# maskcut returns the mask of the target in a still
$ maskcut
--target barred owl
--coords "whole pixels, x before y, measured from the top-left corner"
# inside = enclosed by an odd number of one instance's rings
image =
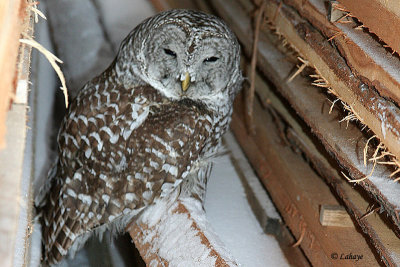
[[[179,189],[182,181],[192,183],[192,195],[201,198],[210,165],[209,160],[216,153],[222,134],[227,130],[231,117],[233,100],[240,89],[242,77],[239,67],[240,55],[238,40],[224,22],[214,16],[190,10],[171,10],[147,19],[135,28],[123,41],[116,58],[109,68],[85,85],[71,104],[62,124],[58,137],[59,157],[46,182],[36,200],[36,205],[41,214],[42,234],[44,249],[43,262],[51,265],[56,264],[67,254],[72,255],[81,247],[93,232],[116,227],[119,232],[142,210]]]

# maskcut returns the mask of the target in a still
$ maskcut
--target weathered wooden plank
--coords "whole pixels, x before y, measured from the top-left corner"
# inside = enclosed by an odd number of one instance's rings
[[[363,155],[355,147],[357,142],[352,143],[347,140],[341,140],[328,131],[324,131],[323,125],[316,123],[315,114],[309,113],[307,109],[301,109],[299,103],[307,100],[308,95],[316,91],[308,80],[300,80],[296,81],[297,77],[291,83],[287,83],[287,79],[292,73],[294,65],[286,60],[287,56],[281,54],[268,39],[267,33],[260,35],[258,66],[269,79],[280,89],[282,93],[310,126],[326,147],[349,171],[354,179],[364,177],[370,173],[371,165],[365,167],[359,161],[358,157]],[[378,124],[381,117],[390,116],[392,121],[396,120],[396,114],[389,115],[374,106],[381,105],[391,105],[381,98],[372,90],[365,86],[351,74],[345,62],[327,42],[323,37],[311,42],[316,46],[321,45],[320,49],[315,50],[304,42],[296,32],[297,29],[303,29],[303,37],[308,39],[318,34],[314,29],[303,28],[310,26],[306,23],[299,23],[297,28],[293,27],[286,18],[281,18],[285,24],[281,29],[288,29],[297,43],[304,44],[304,50],[315,57],[315,61],[323,67],[325,76],[331,83],[339,88],[341,93],[346,93],[345,101],[353,105],[353,107],[362,118],[368,117]],[[243,43],[244,51],[249,55],[252,45],[245,41],[251,39],[252,32],[249,19],[244,10],[237,5],[232,4],[228,6],[223,5],[222,1],[213,0],[215,7],[220,11],[222,16],[230,23]],[[392,203],[379,191],[400,190],[399,185],[392,183],[389,188],[380,187],[378,190],[377,184],[367,180],[360,183],[368,192],[372,192],[389,213],[395,223],[399,226],[397,200],[392,198]],[[389,176],[389,172],[383,166],[375,169],[374,177],[376,181]],[[309,88],[304,94],[300,94],[295,88],[300,86],[305,86]],[[382,133],[380,124],[373,127]],[[323,59],[315,53],[323,51]],[[292,14],[291,19],[295,18],[297,14]],[[364,123],[368,124],[369,120],[364,119]],[[303,103],[303,107],[307,105],[312,103]],[[341,141],[340,147],[335,143]],[[332,70],[339,72],[337,76]],[[394,144],[400,142],[399,138]],[[397,109],[391,110],[396,113]],[[398,150],[400,146],[394,148]],[[386,182],[390,184],[390,179]],[[359,94],[355,94],[353,90]]]
[[[341,4],[364,24],[370,31],[374,33],[396,51],[400,53],[400,29],[397,27],[393,27],[393,25],[400,25],[400,3],[394,0],[390,1],[380,0],[364,0],[360,1],[350,0],[338,0]]]
[[[299,242],[301,247],[312,264],[316,266],[329,266],[337,264],[336,260],[331,258],[332,253],[340,254],[344,251],[351,251],[364,257],[362,262],[339,262],[345,266],[354,266],[354,264],[377,266],[375,258],[366,241],[360,233],[350,228],[329,228],[322,226],[319,222],[319,208],[320,204],[339,205],[329,188],[313,171],[307,163],[286,144],[281,140],[281,134],[269,114],[263,110],[259,104],[255,103],[255,121],[256,135],[248,135],[242,115],[243,105],[238,100],[236,104],[232,127],[233,132],[268,191],[286,223]]]
[[[354,74],[365,83],[375,88],[381,95],[394,101],[399,104],[400,102],[400,79],[394,70],[400,66],[399,58],[395,55],[391,55],[388,51],[369,34],[359,29],[355,29],[357,25],[351,20],[342,19],[343,23],[331,23],[327,18],[329,13],[322,1],[284,0],[284,3],[294,8],[315,27],[323,33],[327,39],[336,36],[331,42],[334,42]],[[318,8],[314,5],[320,3]]]
[[[288,84],[287,80],[295,64],[287,61],[287,55],[282,54],[271,42],[268,36],[262,36],[262,40],[259,45],[259,67],[268,78],[277,86],[279,90],[289,101],[299,115],[303,117],[314,133],[322,142],[327,150],[344,166],[356,177],[362,177],[369,174],[372,166],[362,167],[362,149],[366,141],[358,129],[352,126],[348,129],[337,123],[337,113],[329,115],[329,105],[326,100],[326,96],[310,84],[308,80],[298,77]],[[239,5],[232,4],[228,6],[218,4],[222,1],[213,1],[214,5],[222,17],[230,23],[243,43],[245,52],[250,53],[246,40],[251,39],[251,30],[249,18]],[[365,219],[358,222],[372,239],[373,244],[380,252],[384,261],[396,262],[390,252],[397,246],[384,246],[396,243],[396,237],[390,229],[386,228],[381,236],[376,233],[384,224],[365,223]],[[329,182],[347,204],[360,219],[364,213],[367,205],[358,198],[351,201],[346,197],[354,191],[337,173]],[[375,184],[366,180],[362,185],[367,191],[372,192],[372,196],[378,200],[386,209],[394,222],[398,225],[397,214],[397,206],[390,203],[380,191]],[[327,176],[336,172],[326,172],[327,166],[319,164],[322,160],[326,161],[323,156],[318,156],[319,161],[314,161],[315,166],[320,166],[320,172],[324,171]],[[388,172],[383,168],[378,168],[373,178],[380,179],[382,174],[387,176]],[[396,184],[392,184],[395,191],[397,190]],[[390,237],[388,241],[383,237]],[[317,101],[315,96],[319,96]]]
[[[5,127],[7,111],[10,109],[10,105],[12,101],[16,86],[17,80],[17,61],[20,35],[23,29],[23,22],[26,16],[26,8],[27,2],[19,0],[3,0],[0,6],[0,17],[1,21],[0,26],[0,148],[4,148],[5,144],[4,136],[6,131]]]
[[[151,218],[142,215],[141,220],[133,222],[127,229],[142,257],[147,266],[175,266],[183,263],[189,266],[200,264],[219,267],[233,266],[237,266],[227,253],[222,244],[217,244],[215,240],[211,239],[209,229],[205,228],[205,213],[200,202],[194,199],[188,200],[176,200],[173,198],[169,201],[161,201],[151,207],[146,211]]]
[[[284,103],[262,79],[259,75],[256,79],[256,89],[262,103],[267,106],[274,109],[285,122],[290,127],[286,129],[286,137],[291,144],[302,151],[313,167],[325,180],[344,204],[347,210],[352,217],[360,226],[363,232],[367,234],[370,242],[384,255],[383,260],[386,265],[393,265],[396,260],[390,257],[391,254],[396,255],[400,255],[399,239],[387,225],[384,218],[382,216],[365,216],[369,208],[374,206],[374,199],[366,198],[360,188],[353,188],[353,186],[345,181],[339,172],[340,167],[320,145],[318,140],[310,134],[306,134],[304,130],[306,128],[293,115],[293,114]],[[328,106],[323,95],[316,92],[314,95],[309,95],[306,97],[312,97],[304,108],[309,108],[311,113],[320,114],[316,124],[322,123],[327,132],[332,132],[337,134],[339,139],[350,140],[356,140],[363,138],[361,133],[356,130],[343,131],[343,127],[334,120],[339,115],[336,109],[329,115]],[[327,121],[327,116],[332,127],[326,128],[324,122]],[[310,90],[310,86],[300,90],[304,92]],[[292,88],[299,91],[300,84]],[[318,103],[314,105],[308,105],[311,103]],[[275,65],[279,71],[279,66]],[[320,113],[321,109],[325,112]],[[304,102],[298,105],[304,105]],[[300,100],[302,96],[298,96]]]

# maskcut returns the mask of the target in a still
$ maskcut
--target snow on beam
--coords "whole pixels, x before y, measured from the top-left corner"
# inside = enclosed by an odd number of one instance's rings
[[[213,232],[210,231],[210,227],[207,222],[204,210],[200,201],[190,198],[183,198],[176,201],[173,196],[171,200],[165,201],[160,201],[148,208],[140,218],[129,226],[129,232],[135,244],[147,266],[238,266],[218,239]]]

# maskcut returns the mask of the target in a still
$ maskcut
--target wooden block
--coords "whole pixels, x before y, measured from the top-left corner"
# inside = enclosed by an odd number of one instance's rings
[[[353,222],[350,217],[346,210],[343,206],[335,205],[321,205],[320,212],[320,221],[321,225],[326,226],[348,227],[352,227],[354,226]]]

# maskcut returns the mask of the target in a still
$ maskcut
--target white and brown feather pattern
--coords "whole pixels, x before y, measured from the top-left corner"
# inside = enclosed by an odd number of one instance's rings
[[[213,115],[200,104],[186,99],[174,102],[163,99],[158,92],[150,87],[140,87],[128,90],[122,87],[114,87],[98,86],[94,95],[89,88],[85,89],[71,106],[69,115],[65,120],[59,136],[59,147],[61,152],[56,180],[50,191],[50,200],[43,210],[43,218],[46,226],[43,234],[46,245],[45,258],[51,263],[57,262],[65,255],[76,238],[88,231],[112,221],[118,217],[152,203],[155,198],[172,190],[191,172],[193,167],[211,148],[216,146],[219,140],[218,136],[228,125],[228,120],[215,120]]]
[[[184,181],[182,192],[193,197],[203,198],[206,182],[211,169],[210,159],[216,152],[222,135],[228,127],[231,117],[233,100],[240,88],[242,77],[239,68],[239,46],[236,38],[224,23],[215,17],[199,12],[184,10],[172,10],[157,15],[145,21],[133,30],[123,42],[116,59],[106,71],[86,84],[72,103],[62,124],[58,137],[59,159],[42,191],[45,197],[39,196],[36,205],[41,215],[44,250],[44,263],[52,265],[61,261],[65,255],[74,253],[93,231],[106,228],[117,222],[127,223],[138,211],[150,205],[157,199],[167,196]],[[185,73],[192,76],[190,88],[183,90],[182,79]],[[207,60],[213,58],[212,63]]]

